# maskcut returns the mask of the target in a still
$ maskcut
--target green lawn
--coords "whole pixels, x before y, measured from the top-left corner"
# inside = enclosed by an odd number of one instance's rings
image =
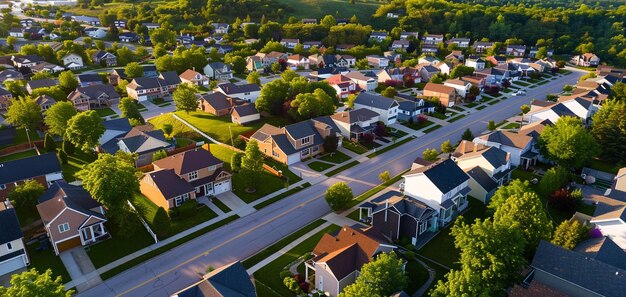
[[[227,116],[217,117],[201,111],[195,111],[190,113],[182,112],[175,112],[178,116],[205,133],[218,141],[225,143],[231,143],[231,137],[230,132],[232,132],[232,138],[238,137],[241,134],[256,130],[266,123],[276,126],[284,126],[290,123],[287,119],[279,117],[264,118],[249,125],[244,126],[231,122],[231,116]]]
[[[257,264],[266,258],[277,252],[285,246],[301,237],[305,234],[325,223],[326,221],[322,219],[319,219],[305,226],[277,242],[254,255],[248,258],[242,262],[246,268],[250,268]]]
[[[351,159],[350,157],[343,153],[339,151],[337,151],[327,154],[326,154],[320,158],[321,160],[337,164],[342,163]]]
[[[356,197],[349,202],[344,209],[348,209],[359,204],[360,203],[371,197],[384,189],[389,186],[397,182],[401,179],[402,179],[402,175],[408,171],[408,170],[399,174],[388,181],[381,184],[375,187]]]
[[[412,294],[418,290],[429,278],[429,273],[427,269],[418,262],[414,260],[409,260],[406,264],[405,270],[408,275],[408,282],[407,286],[405,290],[408,294]]]
[[[176,148],[185,147],[194,143],[194,141],[190,139],[181,137],[182,138],[176,138]]]
[[[321,172],[334,166],[334,165],[328,163],[316,161],[315,161],[308,164],[306,165],[310,168],[318,172]]]
[[[62,164],[62,168],[63,176],[66,181],[71,182],[76,180],[75,174],[85,165],[91,163],[97,159],[97,155],[92,152],[87,153],[80,150],[76,149],[74,154],[68,156],[68,164]],[[57,149],[61,150],[60,149],[61,143],[57,143]]]
[[[501,101],[499,100],[495,100],[490,102],[489,102],[486,104],[493,105],[494,105],[498,103],[499,102]]]
[[[448,120],[448,122],[450,122],[451,123],[461,119],[461,118],[465,117],[465,114],[461,114]]]
[[[101,109],[95,109],[96,113],[101,117],[105,117],[115,115],[117,114],[110,108],[103,108]]]
[[[444,120],[448,117],[444,114],[442,114],[438,112],[435,112],[429,115],[438,119]]]
[[[38,242],[31,245],[27,245],[27,250],[29,259],[31,263],[28,269],[35,268],[41,273],[51,268],[53,277],[61,276],[63,283],[69,282],[71,279],[64,265],[59,257],[55,255],[51,245],[49,250],[38,251],[35,249],[39,246]]]
[[[608,172],[608,173],[617,174],[618,170],[619,170],[620,166],[617,165],[612,163],[609,163],[599,159],[593,159],[589,161],[588,167],[601,171]]]
[[[474,102],[470,103],[465,106],[468,108],[472,108],[478,105],[478,103]]]
[[[2,156],[0,158],[0,162],[4,162],[16,160],[25,158],[27,157],[36,156],[37,154],[36,150],[32,149],[25,151],[11,154]]]
[[[502,127],[502,129],[517,129],[521,126],[520,125],[519,123],[510,123]]]
[[[154,243],[154,239],[149,234],[145,228],[140,222],[138,218],[133,223],[137,225],[133,227],[136,231],[131,234],[122,234],[118,227],[114,223],[110,222],[106,223],[105,226],[111,235],[110,239],[104,241],[89,247],[87,252],[95,267],[99,268],[105,265]]]
[[[264,286],[272,289],[270,290],[264,289],[258,292],[257,291],[259,297],[273,296],[293,296],[294,294],[284,286],[283,281],[279,276],[280,272],[288,265],[300,257],[311,252],[312,250],[324,234],[338,231],[342,227],[335,225],[331,225],[312,236],[303,242],[299,244],[280,257],[254,273],[254,277],[258,287]],[[269,293],[273,291],[276,293]]]
[[[40,137],[37,133],[33,131],[29,131],[27,136],[26,130],[24,129],[16,129],[16,135],[12,143],[5,145],[0,146],[0,149],[23,143],[28,143],[29,135],[30,137],[30,142],[41,139],[40,138]],[[5,128],[0,128],[1,129],[7,129]]]
[[[351,162],[333,170],[326,173],[324,174],[329,177],[330,177],[339,173],[345,170],[354,166],[358,165],[360,163],[357,161],[353,161]]]
[[[528,86],[531,84],[521,81],[514,81],[513,84],[521,86]]]
[[[215,205],[221,210],[225,213],[227,213],[232,210],[231,209],[221,201],[219,199],[215,198],[214,198],[211,200],[214,205]]]
[[[479,106],[475,109],[480,110],[481,110],[487,107],[486,105],[481,105],[483,106]]]
[[[168,123],[172,125],[173,131],[171,137],[182,137],[194,139],[204,139],[200,135],[184,124],[173,117],[171,113],[163,114],[147,121],[152,124],[156,129],[163,129],[164,124]]]
[[[414,130],[419,130],[423,128],[427,127],[433,124],[433,122],[429,120],[425,120],[427,121],[421,123],[417,123],[417,121],[415,121],[412,123],[406,122],[402,122],[402,126],[403,125]]]
[[[292,188],[286,191],[267,200],[254,206],[255,209],[259,210],[265,207],[270,205],[275,202],[285,198],[298,192],[306,188],[311,186],[311,184],[307,182],[298,187]]]
[[[427,133],[431,132],[437,129],[442,127],[442,126],[438,124],[436,125],[424,130],[424,131],[422,132]]]
[[[357,143],[354,143],[350,141],[344,139],[343,141],[342,139],[342,147],[343,147],[359,155],[367,152],[368,150],[367,148]]]

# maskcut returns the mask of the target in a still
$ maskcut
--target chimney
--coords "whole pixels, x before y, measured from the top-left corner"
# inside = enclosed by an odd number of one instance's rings
[[[466,140],[462,140],[460,146],[461,144],[461,153],[464,154],[465,152]]]
[[[473,146],[473,152],[476,152],[478,150],[478,146],[479,145],[475,144]]]

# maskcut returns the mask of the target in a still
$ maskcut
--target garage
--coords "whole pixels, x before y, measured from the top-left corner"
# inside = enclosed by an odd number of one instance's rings
[[[58,252],[59,253],[77,246],[80,246],[81,244],[80,236],[76,236],[76,237],[67,240],[56,244]]]
[[[26,267],[26,262],[24,258],[24,254],[21,255],[13,258],[0,263],[0,275],[8,274],[9,273],[24,267]],[[23,250],[20,251],[23,253]]]
[[[214,186],[214,195],[217,195],[222,193],[227,192],[231,190],[231,182],[230,180],[226,180],[224,181],[215,183]]]

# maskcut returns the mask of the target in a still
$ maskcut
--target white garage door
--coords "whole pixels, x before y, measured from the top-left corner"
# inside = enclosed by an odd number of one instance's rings
[[[8,274],[9,273],[19,269],[25,266],[24,262],[23,255],[20,256],[4,262],[0,263],[0,275]]]
[[[215,183],[214,186],[214,195],[215,195],[230,191],[231,189],[231,184],[230,180],[229,180],[218,183]]]

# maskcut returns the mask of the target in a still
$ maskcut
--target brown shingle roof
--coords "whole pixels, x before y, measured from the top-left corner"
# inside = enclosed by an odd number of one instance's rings
[[[191,69],[188,69],[182,73],[179,77],[188,81],[194,80],[196,75],[201,74],[197,72],[196,71]]]
[[[449,94],[455,92],[455,89],[451,87],[450,87],[440,84],[430,83],[429,81],[424,87],[424,91],[428,91],[440,93]]]
[[[159,168],[166,169],[173,169],[177,175],[181,175],[216,165],[222,164],[223,162],[212,155],[209,151],[199,148],[179,153],[153,162],[153,164]]]
[[[496,131],[489,134],[484,135],[479,137],[480,139],[501,144],[507,146],[514,147],[522,149],[526,147],[532,140],[533,138],[529,136],[511,132],[507,131]]]
[[[567,297],[568,295],[546,285],[536,280],[533,280],[528,288],[524,288],[516,284],[510,293],[508,297]]]

